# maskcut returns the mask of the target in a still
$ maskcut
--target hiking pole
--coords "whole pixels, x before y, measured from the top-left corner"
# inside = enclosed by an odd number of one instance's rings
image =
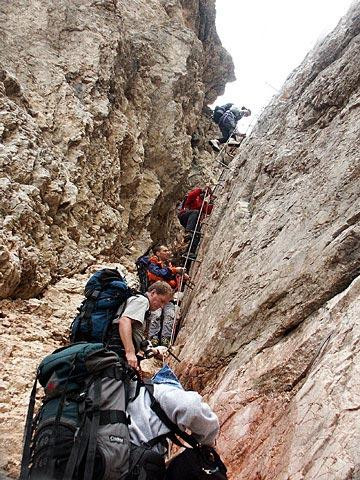
[[[171,347],[169,347],[168,352],[176,361],[180,363],[182,361],[171,351]]]

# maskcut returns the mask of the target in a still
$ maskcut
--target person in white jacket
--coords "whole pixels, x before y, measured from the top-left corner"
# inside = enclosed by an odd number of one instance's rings
[[[163,442],[152,443],[153,439],[157,440],[159,436],[165,436],[171,431],[163,422],[151,407],[153,395],[168,418],[183,431],[190,430],[193,437],[202,445],[213,446],[219,431],[219,422],[217,416],[197,392],[184,390],[176,376],[166,364],[151,380],[152,388],[152,394],[143,386],[136,392],[135,385],[131,387],[130,398],[136,397],[129,402],[127,410],[131,420],[129,427],[130,440],[134,446],[132,454],[133,464],[137,462],[139,457],[144,460],[143,454],[139,453],[139,448],[151,453],[150,458],[160,460],[162,472],[153,470],[153,477],[147,470],[145,479],[160,479],[165,478],[164,462],[163,458],[166,452],[166,447]]]

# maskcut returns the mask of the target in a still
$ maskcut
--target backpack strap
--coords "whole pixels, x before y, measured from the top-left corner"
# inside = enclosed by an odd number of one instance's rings
[[[199,443],[194,436],[183,431],[173,422],[169,418],[164,411],[156,399],[153,394],[154,390],[154,384],[145,383],[143,384],[147,391],[150,397],[151,401],[150,407],[163,423],[168,427],[171,433],[166,435],[175,443],[180,446],[185,446],[175,437],[178,436],[184,441],[194,448],[199,447]]]
[[[129,418],[124,411],[120,410],[101,410],[100,413],[99,425],[101,426],[104,425],[121,423],[127,425],[130,423]]]
[[[81,463],[86,451],[86,449],[89,443],[90,431],[92,426],[92,422],[87,415],[84,415],[82,424],[79,428],[78,433],[75,438],[72,450],[68,460],[63,478],[63,480],[73,480],[74,473]],[[118,410],[107,410],[105,411],[100,411],[99,425],[119,423],[129,424],[129,419],[125,413],[125,412]]]
[[[54,459],[55,455],[55,451],[57,447],[57,442],[59,435],[60,422],[63,411],[64,405],[66,400],[67,388],[69,381],[75,368],[75,363],[77,359],[77,355],[76,353],[71,362],[71,366],[69,374],[67,378],[63,389],[61,393],[54,423],[52,430],[50,442],[50,451],[49,456],[50,460],[46,468],[46,472],[47,478],[54,478],[55,466],[55,461]]]
[[[168,446],[167,439],[170,438],[168,433],[160,435],[159,435],[148,441],[146,444],[150,448],[152,448],[159,443],[161,443],[167,450],[168,448]]]
[[[101,388],[101,380],[99,377],[94,380],[94,395],[93,406],[92,410],[93,414],[90,430],[85,470],[84,474],[84,478],[89,480],[93,478],[94,465],[95,459],[97,439],[97,431],[100,424],[100,410]]]
[[[90,336],[92,335],[92,327],[91,316],[96,304],[96,297],[90,297],[84,299],[79,309],[79,314],[75,318],[71,326],[70,342],[74,343],[74,341],[77,337],[80,326],[83,321],[86,321],[87,328]],[[73,332],[73,326],[77,320],[77,325],[75,330]],[[98,289],[97,294],[101,292]]]
[[[75,435],[74,442],[66,467],[63,478],[63,480],[72,480],[74,475],[75,470],[80,464],[85,454],[88,443],[88,440],[90,432],[90,427],[91,423],[85,415],[83,415],[83,419],[81,424],[76,434]],[[82,415],[84,412],[84,404],[81,404],[81,408],[79,404],[79,406],[82,410]]]
[[[37,371],[30,397],[29,405],[26,419],[24,435],[23,444],[24,442],[22,459],[21,466],[21,470],[19,480],[27,480],[29,473],[29,466],[31,455],[31,451],[30,447],[33,430],[33,417],[35,404],[37,384],[38,379],[39,371]]]

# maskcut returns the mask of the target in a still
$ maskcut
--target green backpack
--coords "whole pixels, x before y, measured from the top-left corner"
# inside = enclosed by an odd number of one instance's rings
[[[126,478],[129,468],[130,444],[126,411],[126,387],[131,374],[115,353],[105,349],[102,344],[80,342],[75,344],[56,350],[40,363],[32,391],[26,422],[20,480],[78,480],[82,479],[111,480],[121,480]],[[34,419],[37,380],[41,384],[45,392],[41,407]]]

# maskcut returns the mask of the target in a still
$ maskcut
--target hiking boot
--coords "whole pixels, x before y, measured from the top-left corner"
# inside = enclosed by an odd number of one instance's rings
[[[160,343],[161,343],[161,345],[168,348],[170,345],[170,340],[169,338],[165,338],[163,339],[162,339]]]
[[[184,243],[188,243],[190,242],[192,238],[192,234],[190,233],[188,233],[184,235]]]
[[[159,346],[160,342],[159,344],[159,338],[155,336],[153,337],[151,337],[150,340],[153,347],[155,347]]]
[[[228,142],[228,145],[232,147],[238,147],[240,146],[240,142],[239,142],[234,139],[230,139]]]
[[[219,152],[220,152],[220,145],[218,141],[219,140],[213,139],[209,141],[209,145],[210,144],[214,151]]]

